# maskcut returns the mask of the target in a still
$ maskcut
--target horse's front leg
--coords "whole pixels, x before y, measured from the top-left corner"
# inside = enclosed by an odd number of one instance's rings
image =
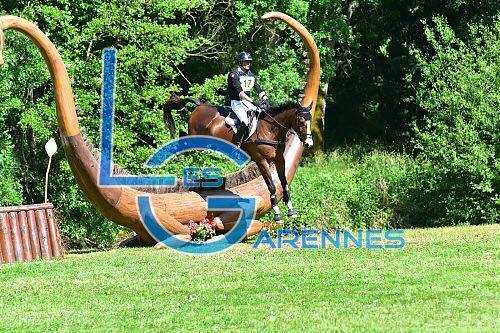
[[[271,171],[269,163],[265,158],[256,162],[269,190],[270,194],[270,200],[272,208],[275,214],[274,217],[274,221],[277,223],[282,223],[283,221],[278,204],[278,201],[276,195],[276,187],[273,182]]]
[[[280,149],[277,153],[275,160],[275,164],[280,181],[283,191],[283,201],[287,207],[288,211],[287,216],[295,219],[299,215],[294,211],[293,206],[291,200],[290,193],[286,177],[286,171],[284,155],[284,149]]]

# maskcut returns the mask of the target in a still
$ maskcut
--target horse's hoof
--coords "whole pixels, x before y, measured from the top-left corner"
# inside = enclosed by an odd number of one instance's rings
[[[296,219],[298,217],[297,213],[293,210],[289,210],[287,215],[289,215],[287,216],[293,219]]]
[[[275,223],[276,223],[280,224],[284,222],[283,221],[281,214],[275,214],[274,219]]]

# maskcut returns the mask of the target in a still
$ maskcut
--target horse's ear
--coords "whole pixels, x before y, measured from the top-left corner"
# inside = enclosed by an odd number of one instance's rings
[[[179,100],[180,98],[180,96],[174,92],[172,92],[170,96],[170,99],[173,100]]]
[[[312,103],[308,106],[307,107],[303,107],[300,103],[297,103],[297,109],[299,113],[309,113],[311,112],[313,103]]]

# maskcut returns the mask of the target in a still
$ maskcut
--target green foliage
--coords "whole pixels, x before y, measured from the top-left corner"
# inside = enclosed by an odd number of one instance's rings
[[[304,73],[299,71],[306,66],[301,65],[294,51],[283,47],[278,47],[275,51],[273,59],[270,62],[271,64],[259,72],[259,79],[266,88],[270,100],[275,104],[281,104],[294,99],[297,99],[298,94],[302,91],[303,85],[301,84],[304,79]]]
[[[424,166],[419,169],[418,177],[422,182],[418,184],[417,201],[421,210],[414,213],[416,219],[428,220],[427,224],[471,223],[496,222],[499,218],[498,210],[500,182],[500,167],[498,163],[500,116],[500,75],[500,18],[498,17],[491,26],[475,25],[470,26],[470,33],[466,39],[460,39],[442,17],[434,20],[435,28],[426,28],[425,35],[433,50],[432,55],[427,56],[420,51],[415,51],[421,82],[417,87],[416,97],[418,105],[425,113],[423,119],[417,123],[415,130],[415,148],[419,151],[418,161]]]
[[[78,97],[77,102],[80,107],[78,114],[82,119],[81,123],[87,130],[85,134],[98,146],[99,142],[101,71],[101,55],[103,47],[114,47],[118,49],[118,62],[115,143],[115,161],[133,173],[146,173],[152,171],[143,168],[143,164],[156,149],[168,141],[168,136],[163,120],[161,105],[173,91],[178,91],[179,85],[175,82],[179,74],[178,67],[193,53],[202,53],[198,46],[207,44],[206,37],[193,38],[190,33],[190,23],[180,15],[191,10],[203,10],[207,6],[207,1],[136,1],[132,2],[114,1],[86,1],[75,3],[55,1],[2,2],[0,9],[14,15],[20,15],[38,25],[51,39],[59,49],[73,81],[73,88]],[[15,179],[19,179],[25,203],[38,203],[43,199],[44,176],[47,160],[43,147],[46,141],[58,131],[50,76],[42,57],[31,41],[21,34],[9,31],[6,35],[4,54],[7,63],[0,70],[0,107],[1,113],[0,133],[7,133],[1,139],[2,163],[6,165],[1,172],[6,174],[2,182],[2,191],[20,191]],[[115,239],[117,227],[99,215],[85,199],[78,187],[61,150],[54,159],[48,197],[58,205],[63,220],[62,227],[64,237],[78,243],[107,244]],[[5,200],[14,203],[21,201],[19,197],[5,194]],[[22,167],[12,171],[13,162]],[[9,144],[11,136],[14,148]]]
[[[189,92],[189,96],[194,97],[211,104],[218,105],[223,105],[225,97],[226,82],[227,74],[221,74],[215,76],[211,78],[207,78],[202,84],[194,84],[190,87]]]
[[[14,155],[10,138],[5,134],[0,133],[0,206],[15,205],[20,205],[22,202],[22,191],[21,186],[16,176],[17,173],[15,169],[17,165]]]
[[[285,222],[297,227],[303,226],[330,230],[336,228],[379,228],[398,227],[408,222],[402,220],[399,212],[401,201],[405,199],[405,189],[406,179],[411,176],[416,165],[413,159],[405,155],[385,153],[376,149],[370,151],[362,147],[347,148],[327,154],[317,154],[309,159],[299,168],[291,186],[293,204],[299,215],[297,221],[289,220]],[[273,215],[269,213],[264,219],[270,219]]]
[[[370,141],[374,139],[390,143],[397,142],[404,144],[412,134],[412,123],[419,115],[413,87],[418,85],[418,78],[409,82],[407,78],[414,70],[416,63],[415,55],[410,52],[412,45],[424,52],[432,52],[423,34],[424,27],[423,20],[431,21],[434,16],[438,15],[446,18],[459,37],[465,35],[470,23],[482,23],[489,24],[499,9],[497,0],[398,1],[392,0],[385,1],[371,0],[369,1],[345,1],[339,15],[348,13],[350,4],[358,3],[353,8],[351,17],[347,23],[352,33],[346,43],[332,43],[337,51],[333,56],[340,63],[337,71],[328,78],[331,90],[326,118],[327,138],[330,145],[356,141]],[[324,1],[323,3],[331,3],[335,1]]]
[[[229,2],[227,8],[218,8],[227,15],[211,17],[212,21],[207,26],[220,26],[220,30],[227,32],[223,35],[219,32],[219,42],[225,52],[213,59],[203,59],[203,68],[194,67],[205,72],[202,82],[208,77],[218,80],[220,73],[227,73],[230,69],[235,67],[234,56],[239,52],[245,50],[252,53],[254,59],[253,68],[257,74],[261,85],[268,94],[274,104],[299,100],[299,95],[302,91],[302,84],[306,77],[302,54],[303,50],[301,44],[296,45],[295,32],[290,37],[284,33],[284,24],[275,25],[261,19],[262,14],[271,11],[280,11],[286,13],[305,25],[314,36],[319,48],[322,64],[322,77],[324,82],[328,82],[335,71],[339,61],[335,58],[336,50],[332,47],[335,40],[338,46],[351,42],[352,36],[343,9],[343,1],[338,0],[330,1],[314,1],[296,0],[285,2],[266,0],[238,0]],[[194,84],[193,93],[201,95],[198,85]],[[210,29],[204,33],[208,36],[212,36],[215,32]],[[213,97],[212,90],[207,97]],[[218,102],[223,99],[213,99]],[[208,87],[200,89],[212,89]]]

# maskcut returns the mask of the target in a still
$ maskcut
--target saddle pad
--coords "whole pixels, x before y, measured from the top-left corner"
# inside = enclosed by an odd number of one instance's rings
[[[255,132],[257,128],[258,121],[258,117],[256,116],[255,116],[250,119],[250,123],[248,135],[245,137],[245,141],[246,140],[252,136]]]
[[[238,126],[240,122],[239,118],[237,117],[235,113],[231,110],[227,116],[225,117],[225,121],[228,126],[232,129],[235,134],[237,131]],[[246,140],[254,134],[257,128],[258,119],[259,118],[255,116],[250,119],[249,131],[248,134],[245,138],[245,140]]]

